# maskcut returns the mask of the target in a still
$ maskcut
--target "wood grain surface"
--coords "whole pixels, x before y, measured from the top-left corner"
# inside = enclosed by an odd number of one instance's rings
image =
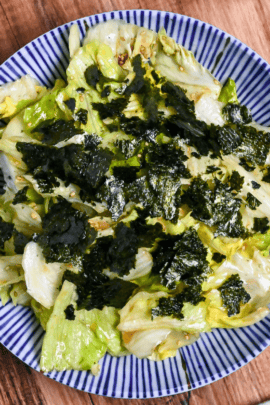
[[[121,9],[139,9],[144,8],[170,11],[194,17],[214,25],[233,35],[251,47],[270,63],[270,0],[264,0],[131,0],[0,0],[0,36],[1,40],[0,59],[0,64],[21,47],[43,33],[59,25],[78,18],[97,13]],[[131,400],[112,399],[84,393],[57,383],[30,368],[15,357],[0,345],[0,405],[106,405],[126,405],[130,402],[134,405],[238,405],[256,405],[270,398],[270,347],[250,363],[231,375],[208,386],[183,394],[158,399],[142,400]]]

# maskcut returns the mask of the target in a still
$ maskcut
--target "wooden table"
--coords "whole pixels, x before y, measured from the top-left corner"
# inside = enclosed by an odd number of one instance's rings
[[[43,33],[59,25],[81,17],[105,11],[121,9],[144,8],[171,11],[194,17],[215,25],[236,37],[251,47],[270,63],[270,0],[264,0],[148,0],[41,0],[0,0],[0,36],[1,40],[0,57],[0,64],[21,47]],[[55,382],[30,368],[17,359],[0,345],[0,405],[84,405],[88,404],[99,405],[127,405],[129,400],[112,399],[80,392]],[[189,405],[255,405],[270,398],[270,347],[250,363],[231,375],[208,386],[192,391],[189,400]],[[132,400],[132,405],[174,405],[187,404],[188,393],[152,400]]]

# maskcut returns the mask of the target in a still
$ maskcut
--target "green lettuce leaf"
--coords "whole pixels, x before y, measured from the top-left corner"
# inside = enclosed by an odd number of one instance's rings
[[[156,70],[157,70],[170,81],[175,83],[183,88],[187,90],[187,95],[194,100],[198,100],[203,94],[211,94],[213,98],[217,99],[221,89],[220,83],[213,77],[211,73],[200,64],[195,58],[192,52],[187,50],[179,44],[178,44],[171,38],[167,36],[165,30],[163,29],[158,32],[158,38],[160,42],[160,47],[156,55],[156,60],[154,66]]]
[[[102,310],[95,309],[90,311],[82,310],[74,312],[75,320],[66,319],[65,309],[70,305],[76,306],[75,302],[76,294],[76,289],[75,285],[67,281],[65,281],[53,308],[53,312],[46,326],[46,333],[43,344],[41,358],[41,370],[47,372],[53,370],[65,370],[69,369],[82,370],[90,370],[104,355],[108,351],[114,355],[120,355],[122,351],[120,332],[116,328],[118,321],[117,311],[111,307],[106,307]]]
[[[44,95],[38,102],[33,105],[26,108],[24,112],[24,121],[30,133],[37,128],[41,123],[44,123],[44,121],[61,119],[65,118],[64,114],[58,107],[56,102],[56,98],[61,89],[65,86],[65,82],[61,79],[57,79],[54,88],[47,93],[49,94]]]
[[[53,306],[49,309],[48,309],[43,306],[38,302],[34,299],[31,299],[31,306],[34,311],[35,314],[37,319],[40,323],[43,329],[46,330],[46,327],[53,310]]]
[[[236,85],[233,79],[229,78],[228,79],[222,88],[219,96],[218,101],[223,102],[226,104],[231,103],[239,103],[237,96]]]

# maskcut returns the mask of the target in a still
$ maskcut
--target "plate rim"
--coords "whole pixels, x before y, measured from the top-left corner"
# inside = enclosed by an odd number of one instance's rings
[[[58,26],[42,34],[30,41],[15,52],[3,62],[0,64],[0,69],[4,67],[7,63],[12,62],[12,57],[13,57],[20,52],[23,53],[27,52],[27,47],[32,44],[35,48],[37,40],[52,32],[59,34],[59,29],[69,29],[71,26],[79,21],[83,23],[87,18],[90,22],[90,18],[106,16],[106,21],[115,19],[116,20],[120,19],[125,20],[125,18],[111,17],[116,13],[125,13],[127,12],[139,14],[145,12],[152,12],[155,19],[158,14],[165,17],[167,14],[171,19],[175,16],[179,18],[189,19],[193,25],[197,21],[198,23],[205,24],[206,28],[212,27],[218,31],[218,34],[223,33],[228,37],[236,41],[236,46],[240,45],[241,48],[246,47],[248,55],[253,54],[252,57],[255,61],[259,61],[259,65],[265,62],[267,67],[263,69],[270,69],[270,64],[254,50],[249,46],[234,36],[221,29],[214,25],[193,17],[182,14],[164,10],[142,9],[121,9],[94,14],[75,19]],[[151,396],[149,390],[144,397],[144,392],[138,391],[136,396],[136,391],[134,390],[131,398],[126,390],[122,396],[120,391],[115,393],[117,395],[105,395],[102,393],[96,393],[85,389],[77,388],[67,382],[61,382],[61,384],[77,389],[77,390],[111,398],[125,398],[129,399],[134,398],[143,398],[141,399],[164,397],[170,395],[187,392],[210,384],[219,380],[229,375],[238,370],[260,354],[265,349],[270,345],[270,336],[263,341],[266,343],[266,347],[260,342],[258,342],[259,350],[246,356],[246,361],[239,360],[240,365],[235,364],[227,368],[228,372],[227,373],[224,369],[219,372],[223,375],[219,376],[217,372],[207,379],[211,381],[206,382],[201,380],[195,382],[195,387],[188,387],[188,384],[184,385],[182,391],[180,386],[176,387],[171,387],[169,391],[178,391],[168,394],[165,387],[161,396],[157,391],[153,391],[153,396]],[[37,371],[35,368],[24,361],[4,344],[1,337],[0,343],[16,357],[20,359],[23,363]],[[56,379],[57,374],[51,376],[40,371],[45,376],[58,382]],[[99,24],[102,22],[96,21],[92,26]],[[1,309],[3,307],[1,302]],[[138,22],[137,25],[141,26]],[[72,370],[66,370],[69,372]]]

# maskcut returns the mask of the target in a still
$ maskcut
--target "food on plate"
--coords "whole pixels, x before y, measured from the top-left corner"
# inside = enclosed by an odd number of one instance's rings
[[[161,29],[158,33],[121,21],[111,21],[89,28],[81,46],[78,25],[72,25],[69,39],[70,59],[65,81],[59,78],[52,89],[45,88],[29,75],[0,87],[0,116],[5,124],[0,130],[1,167],[6,181],[4,194],[0,198],[0,294],[3,306],[11,299],[16,304],[31,306],[45,332],[41,358],[41,369],[45,371],[70,369],[99,371],[98,361],[108,352],[114,356],[123,356],[131,353],[140,358],[159,360],[174,356],[179,348],[196,341],[201,333],[217,327],[232,328],[251,325],[269,314],[270,292],[270,263],[269,258],[270,232],[270,129],[253,122],[250,109],[238,102],[236,84],[230,77],[223,86],[194,57],[192,53],[178,44]]]

